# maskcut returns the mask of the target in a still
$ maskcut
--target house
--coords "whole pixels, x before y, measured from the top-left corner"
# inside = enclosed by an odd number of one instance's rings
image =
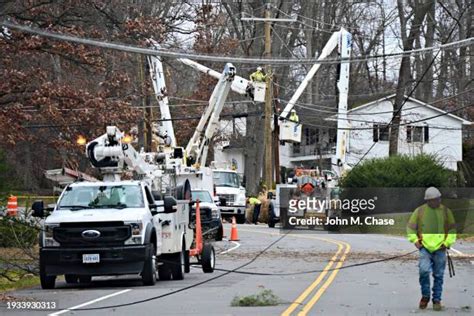
[[[471,125],[471,122],[416,99],[409,97],[402,109],[398,147],[399,154],[416,155],[423,153],[436,155],[446,167],[452,170],[457,170],[457,162],[462,161],[463,126]],[[369,151],[364,159],[388,157],[389,153],[389,137],[390,129],[385,126],[392,121],[395,93],[375,101],[359,106],[348,111],[347,116],[350,127],[346,151],[346,163],[350,166],[354,165]],[[327,120],[335,120],[334,116]]]

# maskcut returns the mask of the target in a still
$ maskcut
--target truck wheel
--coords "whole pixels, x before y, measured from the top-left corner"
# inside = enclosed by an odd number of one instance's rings
[[[67,284],[77,284],[78,282],[78,276],[73,274],[66,274],[65,276],[65,280]]]
[[[167,261],[171,259],[170,257],[164,254],[160,256],[163,260],[162,264],[158,267],[158,275],[160,280],[162,281],[166,281],[171,280],[171,267],[169,262]]]
[[[185,255],[184,260],[185,264],[184,265],[184,272],[186,273],[190,273],[190,256],[189,251],[185,251]]]
[[[237,224],[245,224],[246,221],[245,214],[241,215],[236,216],[236,220]]]
[[[141,275],[143,284],[148,286],[150,285],[154,285],[156,282],[156,255],[155,257],[156,251],[155,246],[156,245],[152,244],[152,250],[149,255],[146,259],[144,265]]]
[[[183,250],[179,253],[173,254],[173,258],[172,262],[171,273],[174,281],[175,280],[183,280],[184,278],[185,255],[185,253],[184,249],[181,249]],[[184,248],[184,244],[183,243],[183,248]]]
[[[214,271],[215,263],[215,252],[214,247],[210,244],[204,244],[202,252],[201,259],[202,268],[204,273],[211,273]]]
[[[53,289],[55,288],[55,284],[56,276],[50,276],[46,275],[45,269],[44,265],[40,263],[40,281],[42,289]]]
[[[222,223],[220,223],[215,239],[215,241],[222,241],[223,237],[223,227]]]

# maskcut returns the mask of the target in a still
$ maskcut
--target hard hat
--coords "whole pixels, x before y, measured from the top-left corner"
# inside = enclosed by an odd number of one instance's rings
[[[296,110],[294,109],[292,109],[291,112],[296,112]]]
[[[262,67],[258,66],[260,67],[257,67],[257,71],[262,71]]]
[[[424,199],[427,200],[436,199],[441,197],[441,193],[437,188],[433,187],[429,187],[425,192],[425,196]]]

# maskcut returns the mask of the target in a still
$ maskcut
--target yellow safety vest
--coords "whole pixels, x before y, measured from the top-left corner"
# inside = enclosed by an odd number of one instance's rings
[[[416,209],[411,216],[407,225],[407,236],[409,241],[413,243],[419,240],[422,244],[429,252],[433,252],[441,248],[442,246],[449,247],[456,241],[456,227],[454,217],[451,211],[443,205],[435,209],[430,208],[426,203]]]
[[[265,81],[266,77],[267,76],[260,71],[256,71],[250,75],[250,80],[253,81],[257,82],[261,82]]]

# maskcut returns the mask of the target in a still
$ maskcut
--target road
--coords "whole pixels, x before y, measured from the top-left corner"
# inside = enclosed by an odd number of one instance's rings
[[[145,287],[137,276],[105,277],[95,278],[91,284],[80,286],[66,285],[64,281],[58,281],[55,290],[42,290],[38,287],[16,291],[8,294],[20,300],[56,302],[58,308],[51,312],[24,310],[8,310],[3,302],[0,312],[18,315],[99,315],[104,313],[118,315],[132,315],[137,312],[141,315],[324,315],[391,315],[440,314],[431,310],[421,311],[417,309],[419,294],[416,254],[380,263],[351,267],[351,265],[407,253],[413,251],[413,247],[404,238],[381,235],[349,235],[331,234],[321,231],[304,231],[287,233],[261,225],[238,225],[240,242],[221,241],[215,245],[219,252],[216,268],[230,270],[246,264],[257,256],[256,260],[240,270],[255,273],[271,273],[276,275],[259,275],[228,273],[217,271],[212,274],[205,274],[197,267],[193,268],[183,281],[158,281],[155,286]],[[444,303],[446,308],[444,315],[462,315],[471,313],[474,306],[474,256],[474,242],[465,242],[456,244],[456,277],[450,278],[446,271]],[[233,298],[257,293],[264,289],[270,289],[281,301],[279,305],[266,307],[230,307]],[[191,286],[217,276],[221,277],[177,293],[159,298],[155,297],[186,287]],[[313,273],[293,274],[298,272],[315,270]],[[230,226],[226,224],[225,231],[229,235]],[[274,245],[263,253],[264,249],[276,241]],[[148,301],[137,304],[132,303],[146,299]],[[95,310],[79,310],[89,308],[104,308]],[[123,304],[127,306],[110,307]]]

